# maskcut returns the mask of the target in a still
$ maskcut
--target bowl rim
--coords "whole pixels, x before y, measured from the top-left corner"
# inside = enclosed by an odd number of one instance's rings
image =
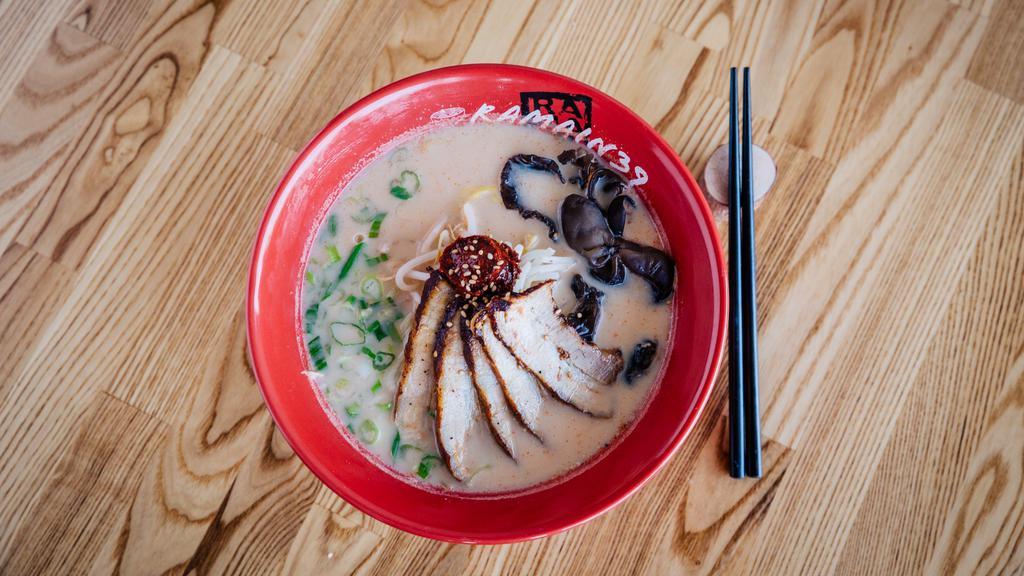
[[[279,431],[305,466],[311,470],[318,480],[350,505],[378,521],[414,535],[447,542],[483,544],[502,544],[526,541],[553,535],[588,522],[617,506],[635,493],[663,468],[689,436],[704,411],[715,384],[723,356],[729,306],[724,255],[712,212],[696,179],[674,150],[655,128],[630,108],[603,91],[573,78],[546,70],[527,66],[499,63],[453,65],[433,69],[402,78],[377,89],[347,106],[330,120],[307,142],[282,175],[262,214],[252,247],[248,273],[245,313],[247,357],[262,397]],[[500,74],[507,72],[532,75],[541,80],[545,78],[577,85],[619,107],[628,120],[644,129],[646,138],[662,151],[693,193],[699,214],[710,233],[713,268],[717,278],[719,307],[717,320],[720,327],[714,341],[709,367],[687,419],[666,448],[631,485],[603,504],[589,509],[568,521],[547,528],[528,530],[509,529],[499,536],[460,536],[445,532],[431,531],[430,527],[395,515],[389,516],[364,505],[361,498],[343,484],[335,486],[324,479],[328,476],[319,458],[314,456],[305,445],[297,441],[281,413],[282,408],[269,400],[266,383],[268,367],[257,361],[260,344],[252,319],[256,314],[254,297],[257,291],[259,256],[267,239],[266,234],[282,195],[309,158],[335,128],[365,108],[413,86],[434,80],[458,75],[463,72]],[[657,386],[663,383],[668,374],[662,374]]]

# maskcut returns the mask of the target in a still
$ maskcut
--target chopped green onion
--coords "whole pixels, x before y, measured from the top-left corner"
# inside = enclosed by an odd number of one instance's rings
[[[369,327],[367,327],[366,331],[372,333],[376,338],[379,341],[383,340],[388,334],[384,329],[379,321],[375,320]]]
[[[360,424],[359,431],[360,440],[368,444],[372,444],[376,442],[379,437],[379,429],[375,423],[371,420],[367,419]]]
[[[339,252],[336,246],[332,245],[327,245],[326,250],[328,255],[328,259],[330,263],[335,263],[341,261],[341,257]]]
[[[393,402],[390,401],[386,402],[377,403],[376,406],[380,409],[385,412],[390,412],[393,408]]]
[[[336,235],[337,231],[337,218],[335,214],[331,214],[328,219],[327,225],[327,229],[328,233],[332,237]]]
[[[380,379],[378,378],[375,383],[371,388],[371,392],[375,393],[381,389],[382,387],[382,383]]]
[[[394,354],[383,352],[378,352],[373,361],[373,367],[379,371],[383,371],[392,364],[395,358]]]
[[[305,277],[306,281],[310,284],[314,284],[315,282],[315,277],[313,273],[311,271],[307,270],[305,273]]]
[[[304,325],[306,333],[310,333],[318,317],[319,306],[319,302],[315,302],[309,306],[305,312],[304,317],[305,321]]]
[[[367,257],[366,260],[367,265],[372,267],[389,260],[389,257],[387,253],[381,252],[378,256],[372,257]]]
[[[384,325],[385,332],[390,336],[397,342],[402,342],[402,337],[397,328],[394,322],[385,322]]]
[[[395,436],[392,442],[391,447],[391,452],[393,459],[397,460],[401,449],[401,441],[400,432],[396,430]]]
[[[354,206],[358,206],[358,209],[354,209],[352,213],[352,219],[357,222],[363,224],[371,222],[380,212],[373,203],[363,197],[356,197],[349,201]]]
[[[355,434],[355,431],[351,423],[349,424],[347,424],[347,429],[348,429],[350,433]]]
[[[428,454],[423,456],[417,468],[417,474],[420,478],[425,479],[428,477],[433,466],[433,461],[440,461],[439,457]]]
[[[363,348],[362,346],[361,352],[366,356],[372,360],[376,361],[376,355],[377,355],[373,350],[369,348],[364,346]]]
[[[379,234],[382,223],[387,214],[381,213],[374,217],[371,223],[370,228],[368,235],[369,238],[377,238]]]
[[[345,262],[341,268],[338,277],[338,282],[343,281],[354,265],[357,258],[364,246],[364,242],[358,242],[353,248]]]
[[[418,175],[414,172],[406,170],[401,173],[399,178],[392,181],[390,191],[391,195],[402,200],[406,200],[410,198],[419,190],[420,182]]]
[[[436,411],[432,408],[428,408],[427,410],[427,414],[432,418],[436,418]]]
[[[390,305],[394,306],[396,303],[392,296],[388,296],[385,298],[385,302]]]
[[[379,300],[382,296],[382,291],[383,289],[381,283],[377,278],[371,277],[366,277],[361,284],[361,290],[364,295],[375,300]]]
[[[359,326],[355,324],[342,322],[335,322],[330,324],[330,329],[331,335],[335,342],[341,345],[356,345],[365,343],[365,335],[363,329]]]
[[[323,370],[327,368],[327,363],[319,336],[316,336],[308,342],[308,348],[310,356],[316,370]]]
[[[359,404],[350,404],[344,407],[345,413],[352,417],[358,416],[360,413],[360,408]]]

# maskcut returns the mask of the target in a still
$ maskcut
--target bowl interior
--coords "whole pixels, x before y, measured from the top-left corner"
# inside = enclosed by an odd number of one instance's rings
[[[548,72],[506,65],[469,65],[435,70],[396,82],[362,99],[334,119],[302,152],[283,179],[266,212],[255,245],[249,280],[248,336],[253,365],[264,397],[281,431],[304,462],[334,491],[358,508],[384,522],[419,535],[452,541],[498,543],[538,537],[576,525],[610,508],[634,491],[668,459],[693,425],[708,396],[721,355],[726,307],[723,260],[709,211],[692,176],[656,132],[624,106],[589,86]],[[658,221],[678,267],[672,340],[661,383],[656,386],[647,408],[630,432],[588,468],[563,481],[535,490],[501,497],[447,494],[426,490],[386,472],[345,439],[322,408],[316,392],[302,372],[308,368],[301,324],[300,291],[306,254],[323,217],[346,184],[395,139],[416,131],[467,120],[483,106],[492,107],[495,115],[518,105],[522,114],[535,109],[591,130],[589,139],[601,138],[608,159],[629,166],[625,177],[647,180],[637,188]]]

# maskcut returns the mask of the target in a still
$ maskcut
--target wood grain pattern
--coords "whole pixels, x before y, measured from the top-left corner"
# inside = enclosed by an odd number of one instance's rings
[[[803,2],[536,0],[303,0],[295,2],[173,0],[0,2],[0,332],[0,573],[499,574],[899,574],[1022,573],[1024,567],[1024,37],[1022,3],[1014,0],[814,0]],[[410,536],[361,514],[319,483],[277,433],[247,364],[243,307],[248,250],[261,209],[292,156],[333,114],[366,92],[413,73],[449,64],[488,61],[533,65],[577,77],[611,93],[649,120],[697,175],[726,136],[728,66],[751,64],[755,82],[755,140],[773,155],[780,169],[775,187],[757,208],[765,476],[756,480],[729,480],[725,468],[725,373],[720,374],[706,411],[681,449],[645,488],[599,519],[549,538],[505,546],[452,545]]]

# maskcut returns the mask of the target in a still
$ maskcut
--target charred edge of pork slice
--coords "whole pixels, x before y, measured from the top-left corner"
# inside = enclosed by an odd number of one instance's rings
[[[450,452],[450,446],[444,439],[445,432],[443,428],[451,417],[450,412],[446,407],[445,397],[448,378],[457,376],[448,374],[446,368],[447,364],[446,360],[465,363],[465,357],[462,350],[460,333],[455,330],[447,329],[440,348],[438,356],[440,360],[437,371],[436,398],[437,413],[434,425],[435,435],[439,452],[452,476],[462,482],[468,477],[464,460],[465,454],[460,455]],[[476,414],[473,408],[479,406],[479,398],[466,407],[470,412],[464,416],[470,420],[466,424],[466,429],[471,431]],[[469,393],[476,397],[476,392],[470,380],[468,386]],[[459,310],[457,299],[453,299],[448,306]],[[471,380],[468,364],[465,371]]]
[[[481,335],[484,329],[494,330],[489,327],[491,321],[487,310],[480,310],[471,322],[471,330],[476,338],[480,343],[484,356],[491,368],[497,379],[510,410],[522,427],[543,444],[544,440],[540,435],[535,424],[531,424],[524,414],[519,404],[520,400],[513,394],[507,375],[503,375],[498,366],[497,361],[489,350]],[[526,367],[520,361],[499,339],[498,344],[505,350],[515,363],[518,370],[530,380],[540,393],[544,390],[531,371]]]
[[[443,315],[438,325],[433,346],[433,358],[432,362],[434,369],[434,374],[438,376],[447,333],[452,327],[453,322],[457,315],[463,303],[458,295],[454,294],[448,301]]]
[[[505,437],[498,425],[499,416],[497,412],[498,408],[492,404],[491,399],[481,383],[483,376],[477,369],[477,354],[484,354],[482,344],[477,341],[470,329],[467,320],[463,317],[459,317],[459,329],[464,357],[471,374],[479,403],[484,415],[492,436],[497,443],[510,458],[517,460],[510,439]]]
[[[495,299],[488,305],[487,309],[496,336],[527,370],[555,397],[564,403],[592,416],[600,418],[612,417],[613,412],[596,411],[574,400],[571,394],[567,397],[565,393],[554,386],[550,380],[536,371],[507,339],[502,333],[495,318],[496,314],[508,311],[513,304],[512,299],[521,300],[542,288],[549,290],[553,281],[548,281],[505,299]],[[565,321],[552,304],[552,315],[566,327],[566,337],[570,338],[581,353],[597,352],[601,354],[610,356],[613,367],[609,372],[612,376],[604,379],[596,377],[574,362],[572,364],[574,369],[596,383],[611,384],[621,371],[623,362],[621,351],[601,349],[583,340],[574,329]],[[569,361],[574,354],[564,348],[556,345],[558,355],[562,361]],[[585,386],[591,393],[600,394],[598,391]]]
[[[399,410],[402,405],[402,398],[407,382],[413,376],[411,372],[415,359],[415,344],[422,330],[430,328],[424,326],[424,316],[429,308],[435,304],[435,298],[444,297],[450,288],[447,282],[439,272],[432,270],[424,285],[421,295],[421,300],[415,312],[412,326],[404,348],[402,372],[398,382],[394,404],[393,416],[397,417]],[[446,311],[447,302],[438,304]],[[431,345],[431,351],[435,348]]]

